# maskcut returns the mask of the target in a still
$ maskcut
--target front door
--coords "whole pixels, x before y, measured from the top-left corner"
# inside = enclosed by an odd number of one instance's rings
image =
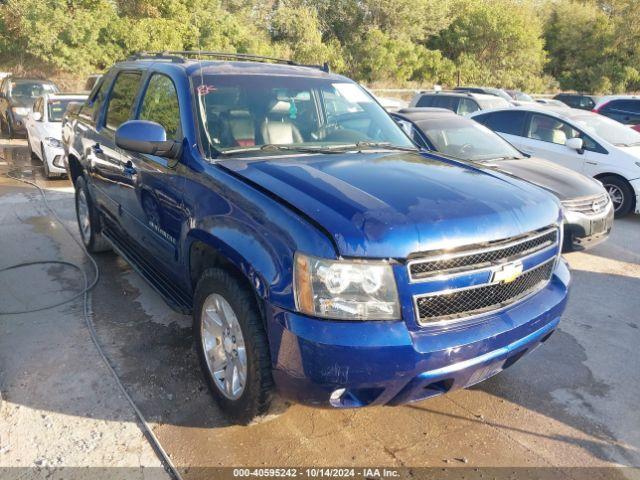
[[[134,189],[134,182],[124,154],[115,144],[115,132],[120,125],[132,117],[137,96],[141,82],[142,76],[141,72],[135,71],[121,71],[116,78],[110,93],[106,100],[107,104],[104,117],[98,124],[95,134],[87,137],[90,141],[86,148],[86,153],[90,171],[100,198],[106,211],[113,220],[127,231],[127,223],[123,217],[124,201]]]
[[[174,268],[180,259],[178,246],[183,224],[186,218],[183,209],[182,195],[184,182],[184,177],[180,175],[177,160],[121,150],[122,158],[126,168],[125,188],[121,189],[121,202],[124,212],[127,228],[141,245],[164,267],[165,273],[171,277],[180,269]],[[148,80],[139,108],[138,119],[156,122],[162,125],[167,133],[167,138],[181,142],[183,138],[180,118],[180,107],[175,86],[170,77],[156,72]]]

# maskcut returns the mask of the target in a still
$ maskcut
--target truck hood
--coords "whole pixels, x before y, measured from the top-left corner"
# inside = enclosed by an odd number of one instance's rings
[[[525,180],[541,187],[551,192],[561,200],[565,200],[597,195],[606,192],[599,182],[567,168],[543,159],[533,157],[524,159],[502,160],[482,162],[483,166],[489,167]]]
[[[231,159],[218,162],[220,166],[305,215],[333,239],[339,255],[351,257],[404,258],[414,253],[506,238],[546,226],[559,220],[559,204],[553,196],[531,184],[497,173],[487,173],[470,165],[424,154],[386,152],[288,156],[265,159]]]

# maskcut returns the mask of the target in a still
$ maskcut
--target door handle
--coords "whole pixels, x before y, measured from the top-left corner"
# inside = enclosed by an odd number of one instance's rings
[[[123,173],[128,176],[132,176],[137,174],[137,170],[130,159],[124,164],[123,169]]]
[[[97,158],[104,159],[104,152],[101,147],[99,143],[95,143],[91,148],[93,152],[93,153]]]

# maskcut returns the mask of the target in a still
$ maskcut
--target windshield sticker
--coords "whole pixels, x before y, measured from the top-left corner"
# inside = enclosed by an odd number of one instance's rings
[[[197,87],[197,91],[198,95],[203,96],[208,94],[217,90],[216,86],[210,85],[200,85]]]
[[[370,103],[373,101],[357,84],[349,83],[334,83],[332,85],[338,93],[348,101],[352,103]]]

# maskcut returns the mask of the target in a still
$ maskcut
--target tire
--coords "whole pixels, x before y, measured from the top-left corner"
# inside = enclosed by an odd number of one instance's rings
[[[273,387],[269,349],[260,311],[253,293],[236,279],[224,270],[217,268],[206,269],[197,284],[194,299],[194,336],[202,370],[213,396],[225,414],[235,423],[246,424],[267,411],[270,405]],[[245,351],[244,384],[242,384],[242,357],[241,350],[243,346]],[[238,374],[238,383],[239,393],[233,390],[234,383],[226,380],[230,378],[236,379],[236,370]],[[231,364],[231,370],[223,366]],[[218,360],[225,356],[227,360]],[[213,363],[217,361],[216,370]],[[233,371],[233,375],[226,374]],[[231,329],[227,331],[229,324]]]
[[[27,144],[31,160],[39,160],[36,154],[31,145],[31,141],[29,136],[27,133]]]
[[[81,176],[75,181],[75,196],[76,216],[82,240],[87,250],[91,253],[98,253],[108,251],[112,249],[111,244],[101,234],[101,222],[90,195],[84,178]]]
[[[609,194],[614,204],[615,214],[615,218],[622,218],[630,213],[635,203],[635,196],[634,191],[630,184],[623,178],[616,176],[606,176],[599,179]]]

